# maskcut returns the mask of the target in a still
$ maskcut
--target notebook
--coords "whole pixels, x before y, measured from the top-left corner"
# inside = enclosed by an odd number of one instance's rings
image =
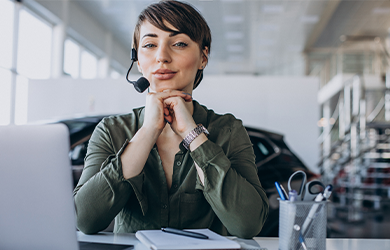
[[[68,128],[60,123],[53,125],[5,126],[0,126],[0,249],[35,249],[40,250],[44,249],[73,250],[79,249],[79,244],[77,240],[74,203],[72,193],[73,186],[71,172],[71,164],[68,156],[69,150],[69,135]],[[131,246],[121,246],[115,245],[111,248],[112,244],[80,243],[80,249],[127,249]]]
[[[166,233],[160,230],[141,230],[136,232],[136,236],[138,240],[139,240],[150,249],[157,250],[165,250],[172,249],[170,250],[199,249],[239,249],[241,248],[240,244],[227,238],[220,235],[208,229],[192,229],[187,231],[197,232],[208,236],[210,239],[200,239],[168,233]]]

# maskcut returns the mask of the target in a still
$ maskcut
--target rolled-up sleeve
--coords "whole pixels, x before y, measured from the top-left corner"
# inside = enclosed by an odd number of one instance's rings
[[[121,148],[116,152],[111,141],[111,137],[102,120],[98,125],[92,135],[89,143],[83,171],[78,184],[74,191],[74,196],[77,219],[77,227],[83,232],[89,234],[93,234],[105,229],[111,222],[128,201],[130,196],[135,194],[143,209],[147,209],[147,202],[142,193],[143,173],[137,176],[127,180],[123,178],[122,167],[120,157],[128,142],[128,138]]]
[[[245,129],[242,125],[241,121],[236,120],[226,133],[230,133],[230,137],[226,141],[227,145],[219,145],[210,140],[208,140],[191,153],[191,157],[203,171],[205,176],[204,185],[201,184],[198,177],[196,188],[202,190],[206,199],[216,214],[230,234],[243,238],[250,238],[257,235],[260,231],[268,215],[268,200],[264,190],[261,185],[257,175],[257,169],[255,165],[255,158],[251,142]]]

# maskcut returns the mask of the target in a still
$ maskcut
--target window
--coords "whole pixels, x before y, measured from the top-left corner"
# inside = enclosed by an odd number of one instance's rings
[[[264,155],[268,155],[269,153],[268,149],[266,148],[262,142],[258,142],[257,146],[258,146],[260,150]]]
[[[119,79],[121,76],[121,74],[117,71],[113,69],[112,68],[110,75],[111,78],[115,79]]]
[[[13,39],[14,7],[14,3],[8,0],[4,1],[0,1],[0,67],[0,125],[6,125],[10,124],[11,113],[11,92],[12,74],[10,70],[12,67]]]
[[[17,70],[18,73],[29,78],[42,79],[50,78],[51,51],[52,35],[52,28],[42,21],[25,10],[20,10],[19,32],[18,47]]]
[[[11,81],[12,76],[11,71],[0,68],[0,125],[8,125],[10,122],[11,96]]]
[[[80,55],[80,46],[76,43],[69,39],[68,38],[65,42],[64,47],[64,72],[74,78],[78,78],[79,77]]]
[[[266,159],[272,156],[275,152],[272,148],[272,147],[267,141],[265,138],[261,138],[256,136],[250,136],[250,139],[253,145],[254,152],[256,157],[255,162],[257,163]]]
[[[21,125],[27,123],[28,102],[28,80],[26,77],[22,76],[17,76],[16,81],[16,85],[15,106],[15,124],[17,125]]]
[[[81,78],[90,79],[96,78],[97,74],[97,69],[98,61],[96,57],[96,56],[85,50],[83,50],[81,54]]]
[[[2,0],[0,3],[0,35],[1,33],[0,40],[0,67],[11,69],[12,65],[13,38],[14,6],[12,2],[8,0],[4,1]],[[0,93],[2,91],[0,86]]]

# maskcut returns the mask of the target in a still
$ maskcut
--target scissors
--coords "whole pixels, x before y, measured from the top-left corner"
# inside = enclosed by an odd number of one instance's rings
[[[297,192],[297,200],[309,201],[313,201],[317,195],[325,190],[325,187],[323,183],[318,180],[313,180],[307,183],[307,177],[305,172],[301,170],[298,170],[291,175],[288,181],[288,187],[289,191],[293,190],[291,186],[292,181],[294,177],[296,177],[301,176],[302,180],[298,191]]]

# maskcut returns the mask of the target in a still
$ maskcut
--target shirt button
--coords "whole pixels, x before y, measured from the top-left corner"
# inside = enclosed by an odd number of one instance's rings
[[[164,203],[162,206],[163,209],[166,209],[167,207],[166,203],[165,205]]]
[[[176,184],[174,184],[173,187],[175,189],[179,186]]]
[[[181,162],[179,160],[177,163],[177,166],[180,166],[181,164]]]

